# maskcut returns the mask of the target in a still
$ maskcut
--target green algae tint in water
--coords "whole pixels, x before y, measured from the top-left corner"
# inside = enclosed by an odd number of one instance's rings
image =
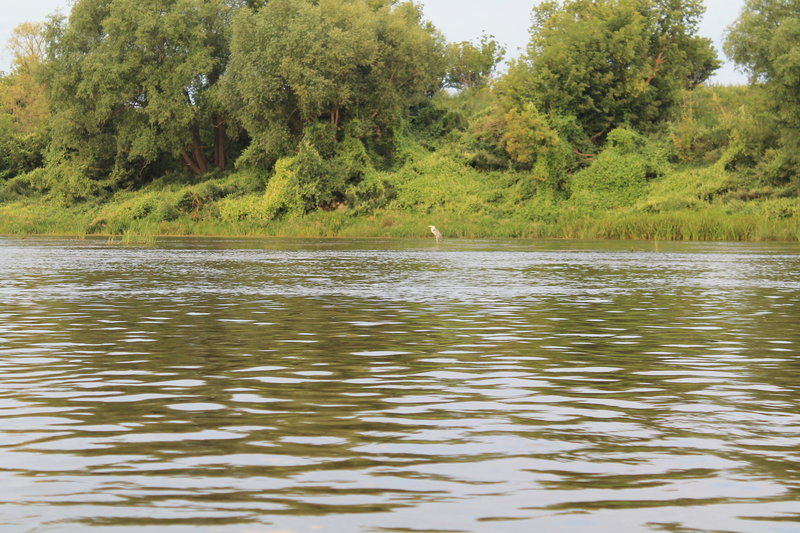
[[[354,532],[687,531],[788,532],[800,529],[800,246],[788,245],[608,243],[431,242],[175,240],[148,247],[112,247],[99,241],[0,240],[0,531],[117,531]]]

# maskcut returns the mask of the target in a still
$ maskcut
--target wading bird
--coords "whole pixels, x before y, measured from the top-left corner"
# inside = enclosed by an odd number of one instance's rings
[[[435,237],[437,243],[441,242],[442,238],[443,238],[441,233],[435,226],[431,225],[427,226],[430,228],[431,232]]]

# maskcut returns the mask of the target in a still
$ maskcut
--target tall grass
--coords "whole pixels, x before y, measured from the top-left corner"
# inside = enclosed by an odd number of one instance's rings
[[[724,241],[800,241],[800,221],[793,219],[776,220],[765,217],[743,214],[731,214],[715,210],[699,211],[686,210],[663,213],[652,213],[634,212],[604,216],[599,218],[583,218],[566,224],[560,229],[561,237],[576,239],[617,239],[662,240]]]
[[[722,208],[652,212],[628,210],[574,213],[566,209],[552,221],[544,222],[520,215],[499,216],[492,214],[473,215],[443,211],[425,213],[393,210],[380,210],[368,215],[355,216],[345,210],[312,212],[306,215],[268,221],[243,220],[233,221],[211,217],[199,218],[183,216],[167,221],[126,220],[103,226],[97,225],[97,209],[55,209],[49,206],[25,204],[0,206],[0,233],[22,235],[103,235],[111,237],[113,242],[133,244],[153,244],[159,236],[245,236],[383,238],[429,238],[428,224],[436,225],[447,238],[544,238],[727,241],[800,241],[800,216],[777,218],[761,212],[729,212]]]

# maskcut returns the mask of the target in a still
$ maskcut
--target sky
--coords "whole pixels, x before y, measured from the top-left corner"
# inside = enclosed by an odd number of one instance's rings
[[[475,41],[484,32],[492,36],[507,48],[507,58],[517,57],[527,44],[531,10],[538,0],[417,0],[423,7],[426,18],[439,28],[450,41]],[[66,15],[73,0],[1,0],[5,5],[0,23],[0,43],[7,42],[13,28],[21,22],[45,20],[48,15],[58,11]],[[744,0],[705,0],[707,10],[699,32],[703,36],[711,38],[717,47],[720,58],[725,59],[721,46],[725,29],[737,18],[744,4]],[[711,81],[720,84],[733,84],[746,83],[746,76],[736,70],[730,62],[726,62]],[[0,71],[9,70],[10,55],[4,43],[0,52]]]

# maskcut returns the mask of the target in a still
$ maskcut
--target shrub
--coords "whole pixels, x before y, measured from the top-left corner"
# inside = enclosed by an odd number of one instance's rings
[[[647,196],[635,205],[639,209],[656,212],[692,208],[709,203],[730,189],[735,177],[724,169],[724,165],[719,164],[711,167],[696,169],[689,169],[672,173],[652,182]]]
[[[609,209],[630,206],[645,194],[648,181],[662,175],[668,166],[663,149],[654,141],[649,142],[641,135],[627,128],[618,128],[609,133],[607,146],[593,161],[589,167],[576,173],[571,179],[572,201],[575,205],[593,208]]]
[[[481,196],[485,188],[482,183],[487,178],[477,171],[439,152],[424,156],[419,160],[408,163],[394,175],[398,184],[397,196],[393,204],[396,208],[428,213],[440,209],[446,209],[458,212],[480,212],[487,208]]]
[[[385,207],[397,197],[397,190],[390,175],[386,173],[374,171],[367,174],[363,180],[356,185],[351,185],[345,192],[345,200],[348,207],[353,214],[359,215],[373,212],[378,209]]]
[[[287,214],[301,214],[305,212],[305,203],[300,188],[294,165],[295,158],[282,158],[277,161],[274,174],[268,183],[264,195],[264,214],[267,219],[274,219]]]
[[[37,183],[38,188],[47,188],[48,196],[59,205],[68,206],[94,198],[98,197],[103,189],[102,182],[91,178],[91,171],[88,165],[75,159],[68,159],[31,172],[33,182]]]
[[[235,197],[228,197],[222,200],[218,204],[218,210],[220,219],[226,222],[238,222],[246,220],[255,221],[265,221],[273,218],[267,208],[267,203],[263,194],[252,194]]]

